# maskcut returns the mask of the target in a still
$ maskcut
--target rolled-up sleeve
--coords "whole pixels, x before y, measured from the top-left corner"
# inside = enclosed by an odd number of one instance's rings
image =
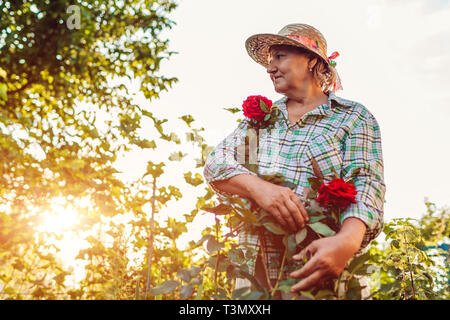
[[[345,142],[345,149],[343,155],[343,167],[344,179],[350,176],[354,169],[360,168],[360,173],[353,178],[357,192],[356,199],[356,203],[349,206],[346,211],[341,214],[341,222],[350,217],[355,217],[363,221],[367,227],[361,246],[361,249],[365,247],[375,238],[379,235],[383,227],[384,204],[384,200],[386,188],[384,180],[384,168],[382,152],[381,137],[379,125],[374,117],[371,115],[359,121],[359,124],[350,132]]]
[[[203,174],[207,182],[219,195],[230,196],[230,195],[219,190],[214,185],[214,181],[225,180],[240,174],[250,174],[255,175],[257,174],[248,169],[243,165],[241,160],[237,155],[237,150],[239,146],[245,146],[245,138],[247,134],[248,121],[244,120],[239,123],[237,128],[221,142],[216,147],[208,156],[205,163]]]

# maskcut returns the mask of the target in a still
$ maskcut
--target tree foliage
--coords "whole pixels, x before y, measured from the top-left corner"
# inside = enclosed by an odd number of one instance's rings
[[[156,118],[153,113],[135,103],[133,93],[128,90],[130,80],[138,84],[138,90],[150,101],[156,99],[162,91],[167,90],[178,80],[157,74],[162,60],[174,54],[168,50],[168,41],[160,38],[160,33],[174,24],[167,16],[177,5],[172,1],[3,1],[0,5],[0,128],[1,172],[0,177],[1,219],[6,222],[0,225],[3,259],[14,261],[13,253],[31,246],[30,252],[41,246],[33,237],[40,214],[59,196],[75,204],[82,198],[90,199],[90,214],[94,216],[109,217],[127,213],[142,214],[142,199],[139,192],[116,177],[117,171],[113,165],[118,155],[133,148],[156,148],[155,141],[140,138],[139,131],[143,117],[152,120],[161,138],[172,142],[172,136],[164,132],[162,125],[165,121]],[[74,14],[81,24],[70,27],[69,22]],[[174,190],[161,192],[167,198],[173,195]],[[68,10],[72,5],[77,11]]]
[[[263,291],[249,274],[244,262],[253,252],[243,252],[237,245],[236,233],[245,222],[258,223],[274,233],[284,233],[268,216],[255,217],[252,212],[218,204],[213,191],[200,175],[206,156],[212,149],[201,135],[206,130],[198,125],[192,115],[185,114],[176,119],[159,119],[153,103],[163,91],[169,90],[178,79],[160,74],[161,63],[175,53],[168,50],[168,40],[161,38],[161,32],[176,24],[168,17],[178,4],[171,0],[107,0],[66,1],[61,0],[7,1],[0,2],[0,292],[1,299],[270,299],[276,290],[288,290],[292,283],[282,280],[272,292]],[[426,249],[449,243],[449,209],[437,210],[433,204],[426,202],[427,212],[417,224],[409,220],[396,220],[385,225],[386,247],[373,242],[368,254],[353,260],[346,270],[348,276],[343,295],[337,295],[337,288],[306,293],[316,299],[334,298],[357,299],[357,287],[351,278],[357,273],[373,278],[372,297],[378,299],[448,299],[447,264],[435,260],[443,251]],[[119,178],[115,163],[119,156],[134,150],[146,150],[159,154],[164,144],[171,144],[164,162],[157,162],[150,154],[145,172],[135,181],[125,182]],[[76,273],[61,261],[57,241],[70,233],[87,244],[77,248],[76,260],[84,263],[82,280],[66,281]],[[42,230],[43,216],[62,198],[64,215],[72,208],[79,214],[79,221],[61,233]],[[212,224],[203,226],[200,238],[182,249],[178,242],[201,215],[211,215]],[[336,232],[323,224],[325,217],[319,211],[308,227],[308,235],[326,236]],[[191,207],[185,207],[174,216],[163,214],[175,210],[175,203],[187,197],[180,186],[198,195]],[[306,232],[285,237],[290,258],[296,245],[307,239]],[[163,177],[176,166],[181,166],[184,171],[173,184],[163,184]],[[233,290],[236,277],[250,278],[254,290]],[[151,136],[142,137],[141,126],[146,121],[154,126]],[[183,128],[185,136],[166,131],[168,126]],[[134,102],[139,93],[149,102],[144,107]]]

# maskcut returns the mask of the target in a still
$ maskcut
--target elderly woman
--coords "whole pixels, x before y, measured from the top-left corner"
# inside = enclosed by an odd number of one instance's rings
[[[309,218],[304,206],[304,188],[310,187],[308,180],[313,174],[312,157],[316,159],[325,180],[329,182],[333,169],[346,179],[356,167],[362,169],[354,179],[357,192],[356,199],[341,215],[341,228],[335,235],[315,240],[293,258],[300,260],[306,255],[311,258],[303,267],[293,272],[288,276],[302,279],[292,286],[291,292],[297,292],[316,286],[325,280],[339,276],[350,259],[380,233],[383,223],[383,209],[385,190],[381,141],[379,125],[369,110],[359,103],[337,97],[333,92],[341,87],[335,67],[336,52],[328,58],[326,41],[318,30],[306,24],[291,24],[286,26],[277,34],[257,34],[246,40],[247,53],[258,63],[265,67],[277,92],[285,96],[274,103],[284,116],[284,120],[276,122],[274,129],[283,134],[276,139],[262,136],[262,144],[275,144],[278,152],[271,156],[258,155],[258,174],[280,174],[297,186],[293,190],[264,180],[236,160],[235,147],[242,144],[248,131],[249,119],[245,118],[231,134],[217,146],[207,159],[204,172],[205,178],[220,196],[234,195],[251,201],[271,214],[287,230],[294,232],[304,228]],[[261,243],[266,243],[263,254],[249,262],[250,269],[261,284],[267,286],[264,275],[268,268],[270,281],[275,282],[278,276],[278,270],[271,270],[271,259],[278,259],[283,251],[283,244],[271,240],[269,236],[244,232],[239,235],[239,242],[261,250]],[[267,257],[265,262],[261,257]]]

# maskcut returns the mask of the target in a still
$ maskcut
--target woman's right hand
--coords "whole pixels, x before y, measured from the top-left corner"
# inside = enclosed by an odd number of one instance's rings
[[[287,187],[281,186],[259,179],[259,181],[255,181],[250,193],[251,198],[255,201],[257,205],[272,215],[280,225],[291,230],[291,231],[296,232],[305,227],[306,223],[310,220],[308,214],[299,196]]]

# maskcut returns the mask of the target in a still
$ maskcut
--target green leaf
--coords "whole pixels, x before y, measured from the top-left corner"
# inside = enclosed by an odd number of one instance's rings
[[[242,264],[245,258],[244,255],[244,251],[243,253],[242,249],[230,249],[228,252],[228,256],[232,262],[236,263],[237,264]]]
[[[203,182],[203,178],[202,177],[199,173],[195,173],[195,177],[192,177],[192,173],[190,172],[188,172],[184,174],[185,181],[189,184],[194,185],[192,186],[197,186],[201,184]]]
[[[7,74],[5,70],[1,68],[0,69],[0,78],[3,78],[5,81],[7,77]]]
[[[312,215],[311,217],[310,215],[310,219],[309,223],[314,223],[326,218],[328,218],[324,215],[317,215],[319,216]]]
[[[262,295],[263,297],[263,292],[255,291],[253,291],[248,294],[241,297],[241,300],[258,300]]]
[[[168,135],[164,134],[160,137],[163,139],[169,141],[175,142],[176,144],[180,144],[181,142],[181,141],[177,134],[173,132],[172,132]]]
[[[258,219],[254,213],[250,210],[243,208],[240,209],[235,211],[242,217],[244,221],[251,223],[255,223],[259,220]]]
[[[64,283],[65,277],[70,273],[62,272],[52,278],[56,281],[57,284],[62,285],[63,285],[63,281]]]
[[[202,245],[205,241],[207,241],[214,236],[210,235],[203,235],[205,236],[201,236],[203,237],[195,243],[194,246],[198,246]]]
[[[391,246],[396,248],[398,249],[400,248],[400,244],[398,240],[395,239],[391,241]]]
[[[357,168],[355,168],[352,173],[351,176],[352,177],[353,177],[359,174],[361,170],[361,168],[359,167]]]
[[[224,244],[219,242],[213,237],[212,237],[208,240],[207,247],[208,252],[212,254],[213,253],[216,251],[218,251],[223,248],[224,248]]]
[[[191,277],[195,277],[200,273],[201,269],[200,267],[196,266],[192,266],[189,270],[190,275]]]
[[[300,294],[313,300],[315,300],[315,296],[309,291],[300,291]]]
[[[265,115],[263,120],[266,121],[270,119],[271,115],[270,113]]]
[[[172,161],[181,161],[187,154],[184,153],[180,151],[176,152],[171,153],[168,159]]]
[[[284,235],[288,233],[285,231],[279,226],[274,223],[272,223],[268,222],[263,224],[266,229],[271,232],[277,235]]]
[[[311,158],[311,163],[313,170],[314,174],[318,179],[323,180],[323,176],[321,172],[320,168],[315,158]]]
[[[322,180],[316,177],[310,177],[307,179],[311,187],[314,191],[318,192],[322,184]]]
[[[291,189],[292,190],[296,189],[297,187],[298,186],[294,183],[290,181],[286,180],[285,181],[281,183],[281,186],[287,187]]]
[[[180,289],[180,298],[183,299],[187,299],[193,295],[194,289],[192,285],[190,284],[185,284],[187,285],[183,285]]]
[[[181,117],[179,118],[182,120],[189,126],[187,127],[190,127],[190,123],[194,121],[194,119],[189,113],[188,115],[184,115]]]
[[[241,109],[237,108],[224,108],[224,110],[228,111],[234,114],[241,111]]]
[[[244,163],[243,166],[252,172],[257,174],[258,172],[258,168],[259,168],[258,164],[246,163]]]
[[[285,177],[279,174],[269,174],[267,175],[263,175],[259,176],[264,180],[275,184],[281,185],[286,180]]]
[[[316,293],[315,298],[317,300],[322,299],[333,298],[334,296],[334,292],[328,289],[323,289],[325,290],[320,290]]]
[[[338,174],[334,168],[331,168],[332,173],[333,171],[334,176],[336,179],[340,179],[340,175]]]
[[[290,290],[292,286],[296,283],[297,283],[298,280],[293,278],[289,278],[289,279],[281,281],[278,288],[281,291],[285,293],[290,293]]]
[[[323,223],[319,222],[315,222],[315,223],[308,224],[309,227],[317,233],[324,236],[331,236],[335,234],[335,230],[334,232],[330,227]]]
[[[291,235],[285,235],[283,238],[283,243],[287,249],[287,256],[288,258],[292,257],[296,250],[296,246],[295,235],[293,234],[289,234]]]
[[[0,100],[7,100],[7,85],[3,83],[0,83]]]
[[[265,113],[270,113],[270,111],[268,107],[262,99],[260,99],[260,109]]]
[[[307,228],[304,228],[302,229],[298,232],[295,234],[295,240],[296,244],[299,244],[306,238],[307,234]]]
[[[247,286],[248,287],[243,287],[233,291],[232,294],[232,298],[234,299],[238,299],[243,295],[247,293],[247,292],[251,290],[251,287]]]
[[[234,209],[231,206],[221,203],[220,204],[214,207],[202,206],[200,209],[205,211],[213,213],[217,215],[226,215],[230,213]]]
[[[352,260],[351,261],[347,269],[348,269],[349,272],[353,274],[354,273],[360,268],[364,265],[364,263],[370,259],[370,252],[367,252],[357,257]]]
[[[193,281],[191,283],[194,285],[202,285],[203,283],[203,276],[200,276],[191,280]]]
[[[157,147],[155,141],[153,140],[149,141],[151,140],[144,139],[142,140],[134,139],[132,142],[141,148],[145,149],[146,148],[155,149]]]
[[[177,277],[186,282],[189,282],[191,280],[191,276],[189,271],[185,269],[180,269],[177,273]]]
[[[176,289],[180,284],[178,281],[171,280],[167,280],[169,281],[166,281],[160,285],[151,289],[150,292],[153,295],[159,295],[165,293],[169,293]]]
[[[323,215],[323,210],[324,210],[316,200],[312,200],[312,198],[309,202],[309,204],[308,213],[311,215]]]

